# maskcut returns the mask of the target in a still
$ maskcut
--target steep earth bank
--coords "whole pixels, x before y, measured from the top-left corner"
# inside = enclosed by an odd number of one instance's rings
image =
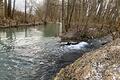
[[[61,70],[54,79],[55,80],[120,80],[120,39],[116,39],[116,40],[102,47],[101,48],[94,51],[88,52],[90,53],[87,53],[81,57],[72,64],[68,66],[65,68],[61,69]]]

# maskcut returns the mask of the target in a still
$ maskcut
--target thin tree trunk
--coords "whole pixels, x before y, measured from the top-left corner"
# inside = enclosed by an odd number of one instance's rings
[[[6,13],[8,13],[7,10],[8,10],[7,7],[7,0],[4,0],[4,14],[6,19],[8,14]]]
[[[72,9],[70,14],[70,18],[68,22],[68,28],[70,28],[70,25],[72,18],[75,7],[76,0],[74,0],[73,3]]]
[[[8,0],[8,17],[11,18],[11,0]]]
[[[64,0],[62,0],[62,28],[63,30],[61,31],[65,32],[65,28],[64,21]]]
[[[27,1],[25,0],[25,23],[27,23]]]
[[[13,5],[12,16],[12,20],[14,18],[15,6],[16,0],[14,0]]]
[[[47,19],[48,13],[49,1],[50,0],[46,0],[46,7],[44,20],[44,24],[46,25],[47,23]]]
[[[69,21],[68,23],[69,19],[70,9],[70,0],[68,0],[67,3],[67,13],[66,22],[66,26],[70,26],[68,25]]]

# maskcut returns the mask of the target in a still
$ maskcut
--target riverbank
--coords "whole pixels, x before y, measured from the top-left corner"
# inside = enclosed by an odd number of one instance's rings
[[[36,26],[44,24],[42,23],[38,23],[40,22],[33,24],[35,23],[26,23],[28,24],[24,23],[11,25],[7,25],[3,26],[5,25],[0,25],[0,28],[7,28],[12,27],[16,27],[29,26]]]
[[[85,54],[73,63],[74,64],[69,65],[65,68],[61,69],[59,73],[57,75],[54,80],[114,80],[112,79],[119,80],[120,78],[120,46],[119,48],[120,44],[120,39],[116,39],[116,40],[110,43],[109,43],[103,47],[101,47],[101,48],[94,51],[92,51],[88,53]]]
[[[25,26],[36,26],[44,24],[44,23],[40,21],[35,21],[25,22],[21,21],[23,22],[17,20],[9,19],[0,19],[0,28],[6,28],[13,27],[17,27],[22,26],[20,27]]]
[[[98,25],[88,25],[93,27],[87,27],[84,25],[79,26],[75,25],[72,25],[68,30],[67,32],[63,32],[61,36],[60,36],[62,41],[79,41],[77,42],[82,41],[88,41],[86,40],[91,39],[100,38],[109,34],[110,34],[108,31],[108,29],[104,29],[96,27],[94,27]]]

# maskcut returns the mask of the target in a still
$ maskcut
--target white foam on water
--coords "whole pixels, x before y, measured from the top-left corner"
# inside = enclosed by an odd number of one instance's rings
[[[85,42],[81,42],[75,45],[71,45],[67,46],[67,48],[72,49],[80,50],[81,49],[86,48],[86,46],[89,46],[89,43]]]

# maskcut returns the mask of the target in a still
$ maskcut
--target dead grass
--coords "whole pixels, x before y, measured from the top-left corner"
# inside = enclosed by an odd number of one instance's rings
[[[115,79],[116,80],[120,80],[120,39],[116,39],[116,40],[97,50],[91,52],[84,55],[80,58],[77,60],[72,64],[63,69],[59,72],[54,80],[69,80],[67,79],[72,80],[111,80]]]

